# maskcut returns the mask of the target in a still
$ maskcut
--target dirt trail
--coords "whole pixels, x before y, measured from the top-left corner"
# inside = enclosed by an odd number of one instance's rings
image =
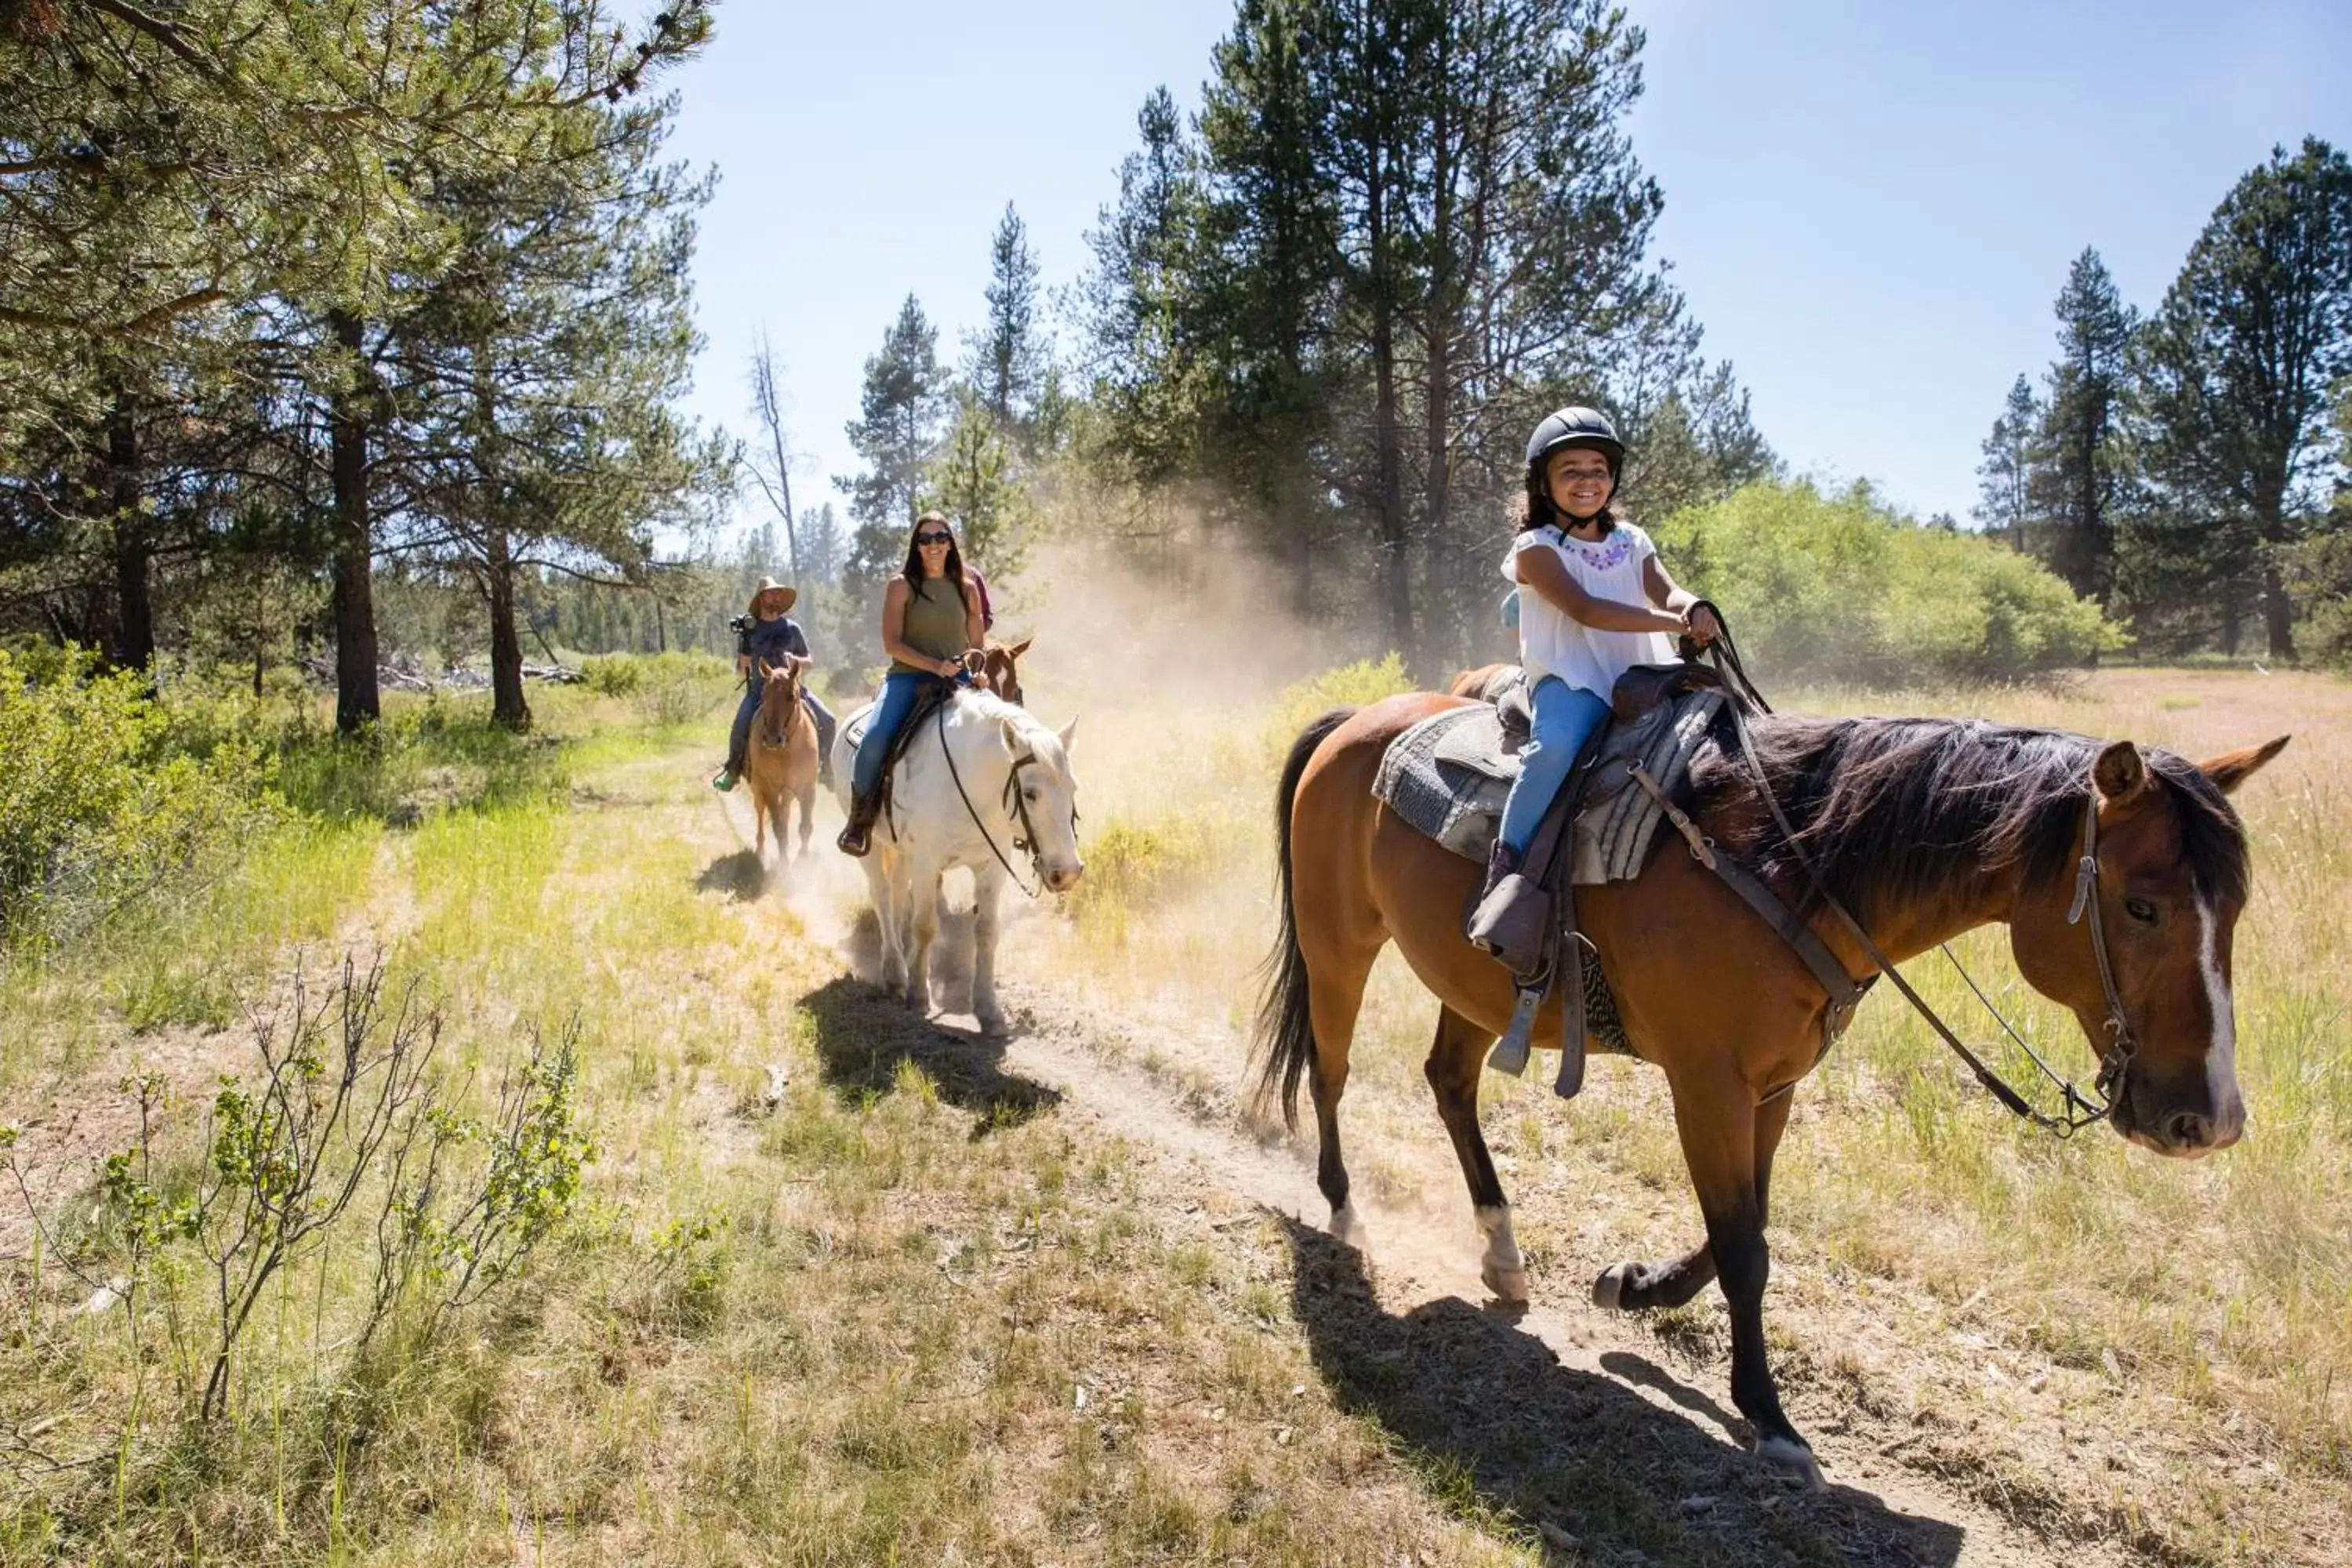
[[[999,981],[1013,1037],[985,1041],[968,1015],[938,1013],[926,1021],[860,987],[850,1001],[828,986],[825,1006],[844,1010],[877,1051],[913,1059],[933,1073],[1094,1126],[1152,1166],[1155,1218],[1168,1228],[1275,1225],[1295,1250],[1299,1317],[1332,1386],[1411,1446],[1468,1467],[1486,1500],[1574,1537],[1581,1561],[1654,1561],[1661,1529],[1707,1541],[1705,1562],[1820,1561],[1823,1546],[1845,1563],[2005,1567],[2058,1562],[2094,1565],[2137,1561],[2104,1541],[2037,1529],[2038,1500],[2011,1496],[1991,1478],[1951,1473],[1953,1447],[1868,1389],[1790,1374],[1783,1347],[1775,1350],[1792,1417],[1815,1440],[1831,1489],[1810,1495],[1748,1456],[1747,1425],[1728,1406],[1727,1363],[1718,1336],[1685,1352],[1642,1319],[1587,1305],[1588,1277],[1567,1259],[1535,1263],[1535,1305],[1520,1310],[1493,1300],[1476,1277],[1478,1247],[1457,1166],[1432,1113],[1425,1144],[1396,1150],[1351,1133],[1350,1163],[1402,1166],[1421,1203],[1380,1202],[1360,1180],[1358,1200],[1372,1232],[1368,1258],[1327,1238],[1311,1139],[1265,1135],[1244,1117],[1232,1095],[1146,1064],[1198,1060],[1201,1042],[1174,1029],[1107,1021],[1066,990],[1009,977]],[[864,892],[855,870],[823,848],[783,898],[814,940],[833,943],[853,972],[871,976],[873,934],[849,919]],[[737,897],[760,897],[746,829],[731,807],[696,816],[691,837],[734,866]],[[1783,1299],[1768,1319],[1806,1346],[1842,1343],[1842,1324],[1807,1321]],[[950,951],[935,975],[935,996],[955,1005],[960,965]]]

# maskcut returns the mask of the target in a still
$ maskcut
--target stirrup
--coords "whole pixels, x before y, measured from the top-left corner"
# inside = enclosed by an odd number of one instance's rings
[[[1523,1075],[1529,1060],[1531,1034],[1537,1013],[1545,993],[1541,985],[1521,985],[1518,989],[1513,1016],[1507,1029],[1491,1053],[1487,1062],[1489,1068],[1516,1077]]]

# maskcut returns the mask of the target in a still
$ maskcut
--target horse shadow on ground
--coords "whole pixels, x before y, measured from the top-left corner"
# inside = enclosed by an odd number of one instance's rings
[[[975,1028],[961,1028],[920,1018],[896,998],[856,978],[842,975],[806,995],[800,1004],[813,1022],[814,1048],[823,1081],[845,1102],[886,1094],[895,1089],[902,1064],[910,1063],[932,1079],[940,1100],[975,1114],[974,1140],[997,1129],[1019,1124],[1060,1104],[1061,1095],[1050,1088],[1003,1069],[1003,1041],[982,1037]]]
[[[755,850],[746,847],[714,858],[697,877],[695,886],[699,892],[723,894],[736,901],[756,901],[767,890],[768,872]]]
[[[1618,1352],[1603,1360],[1612,1372],[1662,1390],[1692,1417],[1656,1406],[1612,1377],[1564,1365],[1543,1341],[1515,1327],[1516,1317],[1449,1297],[1393,1316],[1378,1302],[1359,1252],[1286,1215],[1294,1258],[1294,1309],[1319,1374],[1345,1408],[1380,1423],[1423,1471],[1474,1489],[1480,1504],[1531,1531],[1546,1525],[1576,1538],[1571,1561],[1714,1565],[1826,1564],[1949,1568],[1958,1558],[1963,1531],[1945,1521],[1897,1513],[1872,1495],[1845,1487],[1809,1494],[1744,1451],[1747,1427],[1719,1404],[1638,1356]]]

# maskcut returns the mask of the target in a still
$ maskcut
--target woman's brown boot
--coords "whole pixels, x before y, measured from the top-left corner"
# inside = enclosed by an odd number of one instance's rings
[[[869,852],[871,833],[878,813],[879,791],[871,794],[854,795],[847,822],[836,840],[836,847],[848,856],[862,858]]]

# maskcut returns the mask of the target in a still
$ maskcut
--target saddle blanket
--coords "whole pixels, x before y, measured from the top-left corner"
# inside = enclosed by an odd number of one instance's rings
[[[1663,812],[1648,792],[1633,783],[1633,770],[1638,766],[1670,796],[1686,777],[1691,759],[1705,741],[1723,700],[1720,691],[1702,689],[1662,704],[1629,724],[1612,723],[1597,755],[1589,759],[1580,814],[1571,829],[1570,881],[1579,886],[1637,878],[1645,864]],[[1376,773],[1372,792],[1405,822],[1455,854],[1483,864],[1490,854],[1505,802],[1520,769],[1517,754],[1505,749],[1505,731],[1496,705],[1482,703],[1439,713],[1410,728],[1390,745]]]

